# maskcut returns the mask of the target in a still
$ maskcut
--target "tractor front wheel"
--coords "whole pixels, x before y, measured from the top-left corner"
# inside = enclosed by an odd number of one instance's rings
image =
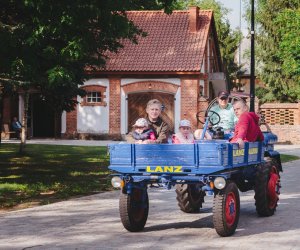
[[[225,188],[217,193],[214,198],[213,203],[213,220],[214,226],[216,231],[220,236],[225,237],[233,235],[236,229],[239,220],[240,208],[240,201],[238,189],[234,182],[228,182]]]
[[[274,160],[270,161],[262,164],[258,166],[254,189],[255,193],[255,200],[256,210],[258,215],[266,217],[273,215],[276,209],[279,198],[281,184],[280,186],[280,178],[278,166],[277,162]]]
[[[137,232],[143,230],[147,220],[149,209],[149,201],[148,196],[147,189],[139,188],[132,188],[131,193],[129,194],[121,192],[119,203],[120,217],[123,225],[128,231],[133,232]]]

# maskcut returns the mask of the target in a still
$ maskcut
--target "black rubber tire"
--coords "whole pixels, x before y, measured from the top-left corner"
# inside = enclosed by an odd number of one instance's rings
[[[200,185],[198,184],[176,184],[176,190],[178,205],[181,210],[186,213],[195,213],[199,212],[201,207],[203,202],[204,204],[204,200],[205,192],[200,189]]]
[[[238,188],[234,182],[228,182],[225,188],[217,193],[214,197],[213,204],[213,221],[214,227],[216,231],[220,236],[225,237],[230,236],[234,234],[238,224],[240,211],[240,201]]]
[[[121,193],[119,201],[119,207],[120,217],[124,228],[131,232],[137,232],[143,230],[146,223],[148,217],[149,207],[149,200],[147,190],[143,189],[133,188],[131,194]]]
[[[271,160],[267,162],[259,165],[257,169],[255,184],[254,189],[255,193],[254,197],[255,201],[256,210],[259,216],[267,217],[273,215],[276,210],[279,198],[280,191],[280,177],[278,167],[276,160]]]

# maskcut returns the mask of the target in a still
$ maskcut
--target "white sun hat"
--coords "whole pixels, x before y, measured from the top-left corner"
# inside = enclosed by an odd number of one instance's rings
[[[191,127],[191,124],[189,120],[183,119],[185,120],[181,120],[179,124],[179,127]]]
[[[133,127],[148,127],[148,123],[146,119],[144,118],[138,118],[140,119],[136,120],[135,125],[134,123]]]

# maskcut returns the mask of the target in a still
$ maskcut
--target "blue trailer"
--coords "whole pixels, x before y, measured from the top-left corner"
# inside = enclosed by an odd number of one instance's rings
[[[179,207],[183,212],[192,213],[201,211],[202,203],[207,192],[213,195],[213,222],[216,232],[221,236],[230,236],[235,232],[239,220],[240,204],[239,191],[244,192],[251,190],[255,191],[255,203],[258,216],[270,216],[274,214],[279,199],[280,189],[280,173],[282,169],[279,153],[274,150],[274,144],[278,137],[270,132],[264,132],[265,142],[247,142],[241,150],[236,143],[230,143],[226,140],[200,140],[193,144],[109,144],[110,160],[109,169],[115,172],[112,181],[113,186],[121,188],[119,206],[121,221],[126,229],[133,232],[140,231],[144,228],[148,217],[149,203],[147,188],[154,186],[163,186],[169,189],[175,187]]]

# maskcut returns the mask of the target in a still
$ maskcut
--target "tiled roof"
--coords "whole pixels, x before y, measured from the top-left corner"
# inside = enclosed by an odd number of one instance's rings
[[[212,16],[212,11],[208,11],[200,10],[197,25],[197,32],[189,32],[189,11],[174,11],[170,16],[161,11],[131,11],[127,12],[128,18],[133,21],[136,25],[148,34],[146,37],[139,37],[138,44],[134,44],[127,40],[124,41],[124,48],[120,49],[118,53],[108,53],[109,58],[103,71],[144,72],[169,72],[200,71],[202,64],[206,42],[208,38],[208,34]]]

